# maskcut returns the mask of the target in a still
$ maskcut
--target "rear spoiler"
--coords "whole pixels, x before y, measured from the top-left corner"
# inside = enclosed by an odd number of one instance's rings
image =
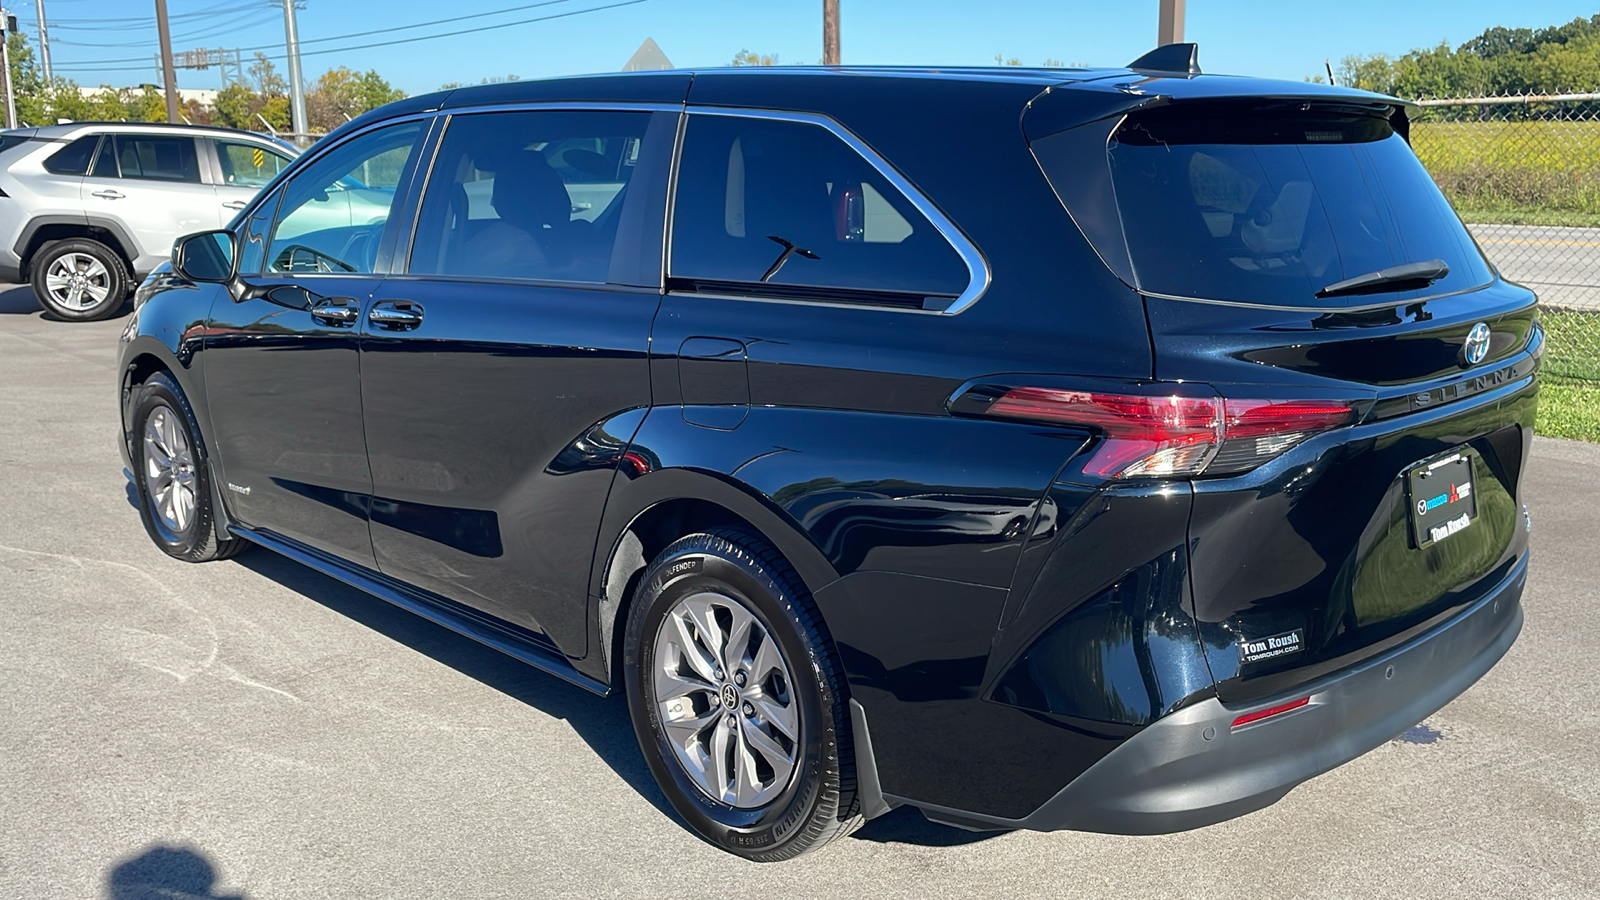
[[[1308,84],[1304,85],[1219,76],[1204,76],[1144,68],[1049,87],[1029,101],[1022,118],[1023,131],[1029,142],[1081,125],[1173,103],[1294,101],[1364,108],[1387,116],[1398,134],[1409,141],[1409,120],[1418,108],[1414,103],[1373,93]],[[1268,90],[1251,90],[1259,85]],[[1142,63],[1149,54],[1134,63]]]

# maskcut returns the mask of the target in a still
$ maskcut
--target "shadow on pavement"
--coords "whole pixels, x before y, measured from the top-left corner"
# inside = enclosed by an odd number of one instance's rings
[[[681,824],[681,819],[657,786],[639,750],[624,698],[620,694],[603,699],[522,663],[280,555],[258,548],[237,558],[237,563],[517,700],[567,722],[597,755],[658,811]],[[975,833],[928,822],[915,809],[903,808],[868,822],[853,837],[876,842],[942,846],[955,846],[986,840],[1004,832]]]
[[[852,839],[883,843],[895,843],[939,847],[961,846],[987,840],[1008,834],[1004,831],[974,832],[931,822],[913,807],[901,807],[868,822],[852,835]]]
[[[21,285],[0,291],[0,315],[36,315],[44,321],[57,322],[69,321],[44,310],[29,285]],[[114,313],[100,321],[121,319],[132,313],[132,303],[130,298]]]
[[[215,894],[216,868],[201,852],[193,849],[156,845],[148,848],[138,855],[115,865],[107,875],[107,894],[110,900],[171,900],[176,897],[191,900],[245,900],[241,894]]]
[[[257,548],[239,557],[237,563],[519,701],[567,722],[604,762],[662,813],[678,821],[677,815],[655,783],[638,748],[623,696],[600,698],[444,628],[275,553]]]
[[[24,285],[0,291],[0,314],[38,314],[42,317],[56,322],[56,317],[44,312],[40,304],[29,286]]]

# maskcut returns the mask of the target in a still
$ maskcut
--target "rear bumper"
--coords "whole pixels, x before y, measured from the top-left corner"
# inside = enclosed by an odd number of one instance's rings
[[[1520,601],[1527,577],[1527,553],[1493,592],[1457,616],[1390,652],[1282,695],[1231,708],[1214,698],[1191,706],[1155,722],[1108,754],[1028,817],[1012,820],[923,806],[929,819],[974,829],[1076,830],[1125,834],[1160,834],[1190,829],[1220,822],[1271,805],[1300,783],[1358,757],[1426,718],[1470,687],[1504,655],[1519,634],[1523,619]],[[1308,705],[1234,730],[1236,717],[1310,696]]]

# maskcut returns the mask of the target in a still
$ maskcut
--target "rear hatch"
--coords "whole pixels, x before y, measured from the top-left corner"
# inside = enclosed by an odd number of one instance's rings
[[[1350,405],[1349,420],[1321,431],[1229,440],[1194,484],[1189,550],[1193,609],[1221,699],[1238,702],[1270,695],[1382,652],[1461,610],[1514,574],[1527,543],[1518,485],[1532,432],[1540,338],[1530,291],[1500,280],[1406,144],[1404,110],[1391,101],[1323,95],[1163,100],[1148,88],[1136,108],[1032,139],[1035,154],[1063,200],[1109,266],[1144,295],[1158,382],[1204,384],[1226,398]]]

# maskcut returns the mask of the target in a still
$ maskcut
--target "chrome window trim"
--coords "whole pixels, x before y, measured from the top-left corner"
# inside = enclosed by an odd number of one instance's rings
[[[849,308],[940,315],[957,315],[974,305],[987,290],[992,280],[988,263],[979,250],[962,231],[885,159],[858,137],[831,117],[819,114],[776,110],[699,106],[684,107],[688,117],[699,115],[760,119],[813,125],[826,129],[856,152],[907,199],[946,240],[962,260],[969,272],[969,285],[944,310],[919,310],[835,302],[722,294],[693,294],[699,296],[795,304],[839,306]],[[682,150],[681,140],[674,162],[667,251],[664,263],[671,276],[672,219],[676,213],[677,171]]]
[[[684,108],[683,103],[662,103],[615,101],[528,101],[497,104],[483,104],[459,107],[443,107],[435,112],[446,116],[498,112],[537,111],[588,111],[605,112],[609,111],[668,112],[681,112]]]

